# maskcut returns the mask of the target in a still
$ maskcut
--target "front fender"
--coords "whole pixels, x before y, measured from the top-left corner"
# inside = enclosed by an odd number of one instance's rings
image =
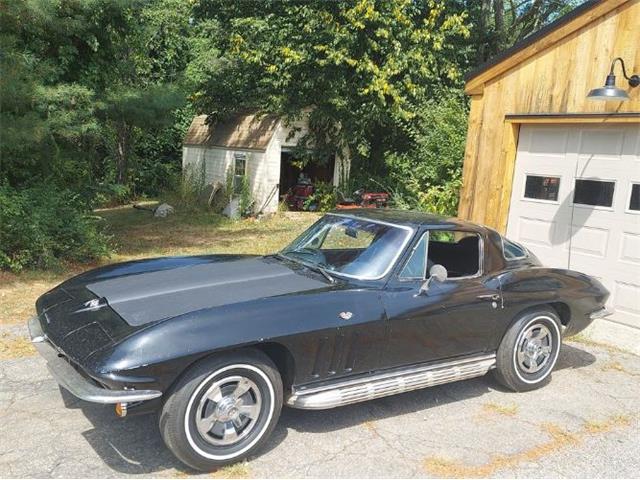
[[[297,365],[309,360],[311,350],[317,346],[317,338],[325,333],[345,328],[347,321],[340,316],[340,312],[351,312],[352,316],[348,319],[348,327],[357,329],[359,324],[374,322],[384,323],[384,313],[376,291],[365,289],[313,292],[269,298],[237,304],[196,311],[154,324],[136,333],[113,347],[97,352],[90,357],[91,369],[104,379],[105,383],[133,384],[143,382],[165,390],[183,370],[199,359],[214,353],[264,343],[279,343],[291,352]]]

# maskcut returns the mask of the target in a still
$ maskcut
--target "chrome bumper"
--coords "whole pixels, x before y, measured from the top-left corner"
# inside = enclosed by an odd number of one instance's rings
[[[595,311],[590,314],[589,313],[589,318],[592,320],[603,318],[604,318],[613,314],[615,310],[609,307],[605,307],[603,308]]]
[[[28,324],[31,340],[38,352],[47,362],[47,366],[54,379],[63,387],[76,397],[89,402],[107,404],[138,402],[157,398],[161,396],[162,392],[154,390],[110,390],[96,385],[76,371],[58,352],[48,340],[41,327],[38,317],[34,317],[29,320]]]

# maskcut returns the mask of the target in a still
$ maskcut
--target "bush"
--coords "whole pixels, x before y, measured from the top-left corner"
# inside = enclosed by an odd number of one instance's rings
[[[304,201],[304,208],[307,210],[311,210],[325,212],[335,208],[337,201],[337,193],[335,188],[331,183],[319,181],[314,183],[314,192]]]
[[[405,129],[411,141],[411,148],[402,152],[388,153],[385,159],[389,173],[388,182],[394,187],[393,200],[398,207],[413,208],[445,215],[456,215],[465,147],[468,109],[466,101],[462,93],[454,90],[443,92],[441,101],[429,100],[417,110],[416,117],[406,124]]]
[[[0,269],[7,269],[17,271],[27,268],[49,268],[57,266],[62,261],[85,262],[95,260],[110,253],[108,236],[104,234],[97,218],[90,215],[90,211],[79,195],[48,184],[17,190],[7,185],[0,185]]]

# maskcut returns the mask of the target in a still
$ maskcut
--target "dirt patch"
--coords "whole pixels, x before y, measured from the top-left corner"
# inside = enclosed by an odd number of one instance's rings
[[[427,458],[424,462],[424,467],[427,472],[438,477],[471,478],[494,476],[497,471],[509,468],[513,468],[523,463],[537,461],[550,454],[578,443],[586,436],[606,433],[612,430],[625,427],[631,423],[629,417],[624,415],[616,415],[601,421],[587,421],[578,432],[570,432],[555,424],[549,423],[540,424],[540,428],[550,437],[548,441],[519,452],[507,455],[495,455],[486,464],[474,465],[439,457]]]
[[[234,464],[219,469],[211,473],[211,478],[222,479],[243,479],[251,477],[250,470],[247,462],[242,462]]]
[[[483,412],[491,414],[495,414],[512,417],[516,415],[518,411],[518,406],[514,404],[509,404],[507,405],[490,402],[483,404]]]
[[[12,359],[27,356],[35,355],[35,349],[29,340],[24,337],[16,336],[5,332],[0,335],[0,360]]]

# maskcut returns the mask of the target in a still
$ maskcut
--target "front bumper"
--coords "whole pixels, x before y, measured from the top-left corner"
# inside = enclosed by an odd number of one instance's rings
[[[89,402],[105,404],[112,404],[138,402],[155,399],[161,396],[162,392],[155,390],[109,390],[94,383],[82,375],[56,350],[43,331],[38,317],[34,317],[29,320],[28,325],[31,341],[40,354],[47,362],[47,366],[54,379],[63,387],[76,397]]]

